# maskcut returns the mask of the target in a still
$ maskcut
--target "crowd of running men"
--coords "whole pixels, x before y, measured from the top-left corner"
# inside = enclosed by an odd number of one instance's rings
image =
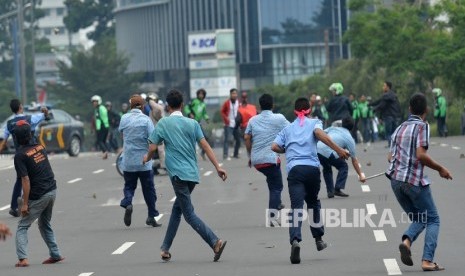
[[[292,212],[289,231],[289,240],[291,248],[290,261],[294,264],[300,263],[300,249],[302,221],[293,222],[303,210],[311,210],[313,222],[310,227],[318,252],[328,247],[323,238],[325,231],[324,226],[320,224],[321,203],[319,199],[321,165],[328,198],[350,196],[344,192],[348,174],[348,166],[346,161],[349,157],[361,183],[367,180],[359,165],[353,132],[359,118],[363,127],[370,128],[368,120],[374,111],[379,113],[384,123],[389,147],[389,168],[385,171],[397,200],[412,221],[399,246],[402,262],[407,265],[413,265],[410,248],[421,232],[426,228],[425,245],[421,268],[425,271],[444,269],[434,262],[434,253],[437,245],[439,218],[429,187],[430,181],[422,174],[425,166],[435,169],[444,179],[452,179],[450,172],[431,158],[427,152],[429,144],[429,126],[425,120],[428,109],[425,95],[418,93],[410,97],[407,121],[400,122],[401,107],[390,82],[385,82],[382,97],[368,104],[364,96],[360,97],[360,104],[345,96],[342,84],[334,83],[328,88],[334,96],[324,105],[318,95],[296,99],[294,106],[295,119],[290,123],[283,115],[273,113],[274,101],[272,95],[264,94],[259,97],[260,112],[257,116],[257,108],[248,102],[247,93],[243,92],[239,97],[237,89],[230,89],[230,96],[221,107],[221,114],[224,124],[224,136],[223,159],[229,159],[229,138],[233,136],[235,143],[232,158],[239,158],[240,142],[244,139],[250,166],[264,174],[269,189],[268,216],[269,226],[279,226],[278,212],[285,207],[281,199],[283,184],[280,153],[285,155],[288,187]],[[157,221],[156,194],[152,168],[152,160],[156,152],[163,159],[162,168],[166,168],[176,196],[160,253],[163,260],[168,262],[172,257],[170,250],[182,217],[203,239],[212,248],[214,261],[219,261],[227,242],[219,237],[194,212],[191,194],[200,180],[197,162],[197,147],[201,148],[202,159],[208,158],[223,181],[227,180],[227,173],[219,164],[200,123],[203,119],[209,121],[205,101],[207,92],[202,88],[190,103],[185,104],[182,91],[170,90],[164,103],[154,94],[145,95],[137,94],[130,96],[128,105],[121,117],[110,116],[111,104],[103,107],[101,96],[92,96],[91,101],[95,109],[94,114],[97,143],[102,151],[104,159],[108,158],[110,133],[121,134],[123,145],[124,197],[119,205],[124,209],[123,222],[129,227],[132,221],[134,191],[139,179],[148,211],[146,224],[155,227],[162,226]],[[60,262],[64,260],[58,248],[50,222],[56,194],[56,181],[44,147],[35,140],[33,132],[39,121],[48,119],[48,110],[43,107],[41,115],[27,116],[22,113],[22,104],[16,99],[11,101],[10,106],[15,117],[7,122],[7,134],[12,135],[16,147],[15,164],[17,179],[13,192],[10,215],[21,216],[16,233],[17,267],[29,266],[27,231],[34,220],[39,218],[39,229],[50,253],[44,264]],[[9,228],[0,223],[0,239],[4,239],[11,234]],[[437,105],[439,110],[435,117],[442,118],[441,104],[438,98]],[[338,172],[335,183],[332,172],[333,166]],[[434,93],[439,97],[442,91],[435,89]],[[427,221],[420,220],[427,214]],[[112,130],[112,125],[118,132]]]

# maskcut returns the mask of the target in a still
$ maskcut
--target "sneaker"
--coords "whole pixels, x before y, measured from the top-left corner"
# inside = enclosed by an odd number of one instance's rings
[[[328,198],[334,198],[334,193],[332,192],[328,192],[327,196],[328,194]]]
[[[156,221],[154,217],[148,217],[146,221],[146,225],[152,226],[155,227],[159,227],[163,225],[161,224],[160,224]]]
[[[125,207],[126,211],[125,209],[124,220],[124,224],[129,227],[131,225],[131,221],[132,217],[133,207],[132,205],[129,205]]]
[[[301,260],[300,257],[300,246],[297,240],[294,240],[291,247],[291,251],[290,260],[292,264],[299,264]]]
[[[10,208],[9,213],[11,216],[15,217],[19,217],[20,215],[18,209],[15,210]]]
[[[335,195],[341,197],[347,197],[350,195],[346,194],[340,190],[336,190],[334,194]]]
[[[317,251],[321,251],[325,249],[326,247],[327,249],[327,243],[325,243],[320,237],[320,240],[316,240],[316,245]]]

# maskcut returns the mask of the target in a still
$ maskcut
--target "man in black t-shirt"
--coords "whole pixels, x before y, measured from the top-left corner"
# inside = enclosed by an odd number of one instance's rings
[[[31,128],[27,121],[21,120],[16,123],[15,135],[20,146],[16,153],[14,160],[15,168],[18,176],[21,180],[23,189],[23,203],[20,208],[21,214],[21,219],[18,225],[16,236],[16,247],[17,255],[19,260],[15,267],[24,267],[29,265],[27,257],[27,248],[28,244],[27,231],[33,222],[38,218],[38,225],[41,235],[49,249],[50,257],[42,263],[49,264],[59,262],[64,260],[59,251],[50,223],[56,195],[56,181],[52,170],[44,146],[35,143],[31,143]]]

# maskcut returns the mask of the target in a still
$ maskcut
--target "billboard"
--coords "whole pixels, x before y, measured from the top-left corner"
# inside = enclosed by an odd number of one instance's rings
[[[188,53],[191,54],[207,54],[216,53],[217,51],[216,34],[214,33],[200,33],[196,34],[189,34],[188,37]]]

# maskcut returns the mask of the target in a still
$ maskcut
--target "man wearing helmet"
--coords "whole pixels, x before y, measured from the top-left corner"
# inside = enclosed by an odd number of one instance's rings
[[[435,96],[435,103],[434,116],[437,120],[437,125],[438,135],[441,137],[447,137],[446,115],[447,111],[447,103],[445,98],[442,94],[442,90],[439,88],[434,88],[432,91]]]
[[[185,105],[184,110],[184,114],[188,117],[195,120],[200,123],[203,119],[204,120],[208,123],[209,123],[209,117],[207,113],[206,106],[205,102],[204,102],[207,93],[205,89],[202,88],[196,91],[197,98],[193,99],[188,105]],[[202,148],[201,152],[201,156],[203,160],[206,160],[205,156],[205,152]],[[204,129],[201,124],[201,129],[205,138],[207,136]],[[208,138],[207,141],[208,143]]]
[[[91,99],[94,108],[94,112],[95,128],[97,135],[97,144],[100,148],[103,154],[102,158],[107,160],[108,156],[109,147],[107,142],[108,138],[109,127],[110,127],[107,108],[102,105],[102,99],[99,95],[94,95]]]
[[[341,83],[333,83],[329,88],[333,95],[333,98],[329,102],[326,108],[329,113],[329,124],[330,124],[336,121],[341,120],[346,117],[351,117],[353,113],[353,109],[352,105],[347,97],[343,93],[343,87]]]

